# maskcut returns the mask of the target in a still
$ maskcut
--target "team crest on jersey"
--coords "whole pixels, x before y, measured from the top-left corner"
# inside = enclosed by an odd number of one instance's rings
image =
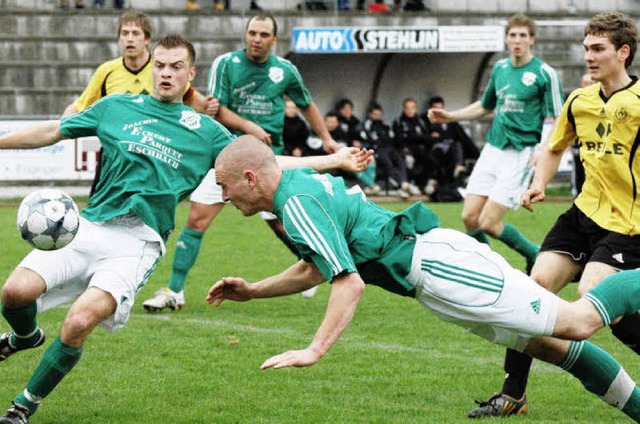
[[[629,113],[627,109],[623,106],[622,106],[614,112],[614,116],[617,121],[622,123],[623,122],[627,121],[629,117]]]
[[[284,70],[281,68],[275,67],[271,67],[269,70],[269,78],[275,83],[279,83],[283,81],[284,77]]]
[[[200,115],[194,112],[190,111],[182,111],[182,116],[179,122],[186,127],[193,130],[200,128],[201,124],[201,119]]]
[[[521,82],[526,86],[530,86],[534,84],[537,78],[535,74],[527,71],[523,74]]]

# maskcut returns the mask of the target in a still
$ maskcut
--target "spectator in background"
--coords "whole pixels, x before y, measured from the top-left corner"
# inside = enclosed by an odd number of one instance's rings
[[[405,162],[408,173],[418,187],[427,188],[431,173],[436,166],[430,153],[431,147],[428,135],[427,124],[424,120],[417,115],[417,104],[415,98],[410,97],[403,99],[403,110],[400,116],[396,118],[393,122],[392,128],[396,138],[396,143],[402,150],[405,157]],[[411,194],[420,194],[420,190],[411,184],[409,188]]]
[[[579,140],[576,140],[571,147],[573,162],[571,178],[571,192],[574,198],[578,196],[580,193],[585,180],[585,171],[581,159],[579,151],[580,151],[580,147]],[[591,78],[590,73],[582,74],[580,87],[584,88],[593,84],[594,82]]]
[[[325,125],[330,134],[332,139],[336,141],[340,147],[352,147],[353,145],[347,133],[343,129],[340,124],[337,112],[330,111],[325,114]]]
[[[347,98],[343,98],[337,102],[335,108],[342,130],[347,134],[350,139],[349,143],[353,146],[353,142],[360,139],[360,121],[353,113],[354,106],[351,100]]]
[[[459,123],[455,122],[445,123],[434,123],[428,122],[428,131],[432,147],[431,153],[437,166],[434,173],[437,183],[439,187],[452,187],[455,181],[460,182],[466,174],[464,147],[466,145],[470,155],[476,158],[479,156],[479,151],[472,140],[466,133]],[[445,105],[443,97],[435,96],[429,100],[429,108],[435,108],[444,109]]]
[[[388,186],[393,190],[398,190],[397,194],[403,198],[407,198],[412,194],[407,176],[405,160],[400,147],[396,141],[393,131],[390,126],[383,122],[383,109],[380,104],[373,102],[368,109],[367,118],[363,123],[361,129],[360,136],[363,146],[376,151],[375,156],[378,168],[378,172],[382,171],[386,176]]]
[[[310,134],[307,123],[300,117],[299,110],[296,104],[292,100],[288,99],[285,102],[285,111],[283,133],[283,137],[284,149],[283,154],[286,155],[299,157],[307,155],[306,149],[307,144],[306,144]]]

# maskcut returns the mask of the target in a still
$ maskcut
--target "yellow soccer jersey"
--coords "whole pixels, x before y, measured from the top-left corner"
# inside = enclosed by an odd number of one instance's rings
[[[152,71],[152,57],[150,57],[148,62],[139,71],[135,72],[128,69],[124,64],[124,58],[120,57],[101,64],[94,73],[88,85],[80,97],[73,103],[78,111],[82,111],[94,103],[101,98],[113,94],[150,94],[153,88]],[[191,95],[192,91],[190,84],[187,87],[183,100],[186,100]]]
[[[577,139],[580,147],[580,156],[585,168],[586,178],[581,193],[575,201],[576,206],[602,228],[621,234],[632,235],[640,235],[640,202],[638,198],[638,185],[640,181],[640,158],[637,151],[640,146],[640,84],[634,76],[632,83],[615,93],[607,100],[601,96],[599,83],[575,90],[565,104],[550,142],[550,150],[561,151],[567,148]]]

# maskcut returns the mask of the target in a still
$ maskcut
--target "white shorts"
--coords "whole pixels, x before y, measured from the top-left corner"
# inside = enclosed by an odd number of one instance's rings
[[[479,158],[474,167],[466,187],[467,193],[481,196],[485,196],[494,201],[509,208],[515,209],[519,208],[521,194],[527,190],[534,172],[534,168],[530,166],[530,161],[537,146],[529,146],[520,151],[513,148],[507,148],[501,150],[487,143],[484,147]]]
[[[163,243],[159,236],[148,227],[135,227],[123,225],[116,220],[103,223],[93,223],[81,217],[78,234],[68,246],[59,250],[49,251],[32,250],[19,265],[35,272],[44,279],[47,289],[45,293],[37,299],[38,311],[44,311],[76,299],[89,287],[96,287],[111,294],[118,304],[113,315],[104,320],[100,325],[110,331],[114,331],[124,326],[127,321],[137,293],[145,284],[163,254]],[[154,238],[151,233],[159,240],[149,240]],[[151,237],[140,236],[145,234]]]
[[[523,273],[510,266],[507,261],[484,244],[460,232],[448,229],[437,228],[418,236],[414,251],[411,271],[407,279],[416,286],[416,300],[443,320],[454,323],[491,342],[522,351],[532,337],[552,335],[559,306],[558,298]]]
[[[216,182],[215,169],[210,169],[199,185],[190,195],[190,200],[193,202],[209,205],[224,203],[222,195],[222,188]]]

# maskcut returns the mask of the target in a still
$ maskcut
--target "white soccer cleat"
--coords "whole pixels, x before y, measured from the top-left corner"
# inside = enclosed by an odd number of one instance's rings
[[[301,292],[301,294],[304,298],[308,299],[314,296],[317,291],[318,287],[319,286],[315,286],[311,288]]]
[[[155,292],[153,297],[147,300],[143,303],[143,307],[150,312],[156,312],[169,307],[172,310],[179,310],[185,306],[185,300],[183,291],[176,293],[168,288],[163,288]]]

